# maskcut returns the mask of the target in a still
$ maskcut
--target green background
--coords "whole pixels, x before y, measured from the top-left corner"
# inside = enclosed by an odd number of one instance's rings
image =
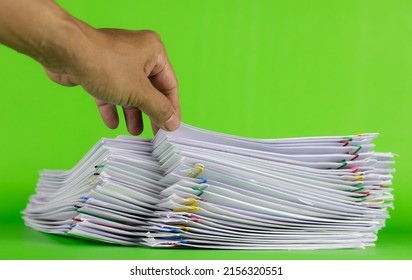
[[[66,88],[49,81],[38,63],[5,47],[0,45],[0,67],[1,95],[0,126],[1,130],[0,191],[1,229],[0,258],[5,259],[313,259],[412,259],[411,186],[412,154],[411,143],[412,37],[412,1],[229,1],[223,0],[193,1],[132,1],[72,1],[57,1],[73,15],[96,27],[112,27],[130,29],[151,29],[159,32],[167,49],[179,81],[183,121],[199,127],[243,136],[265,138],[352,134],[362,132],[381,132],[376,142],[378,151],[393,152],[400,156],[396,159],[397,172],[394,180],[395,208],[387,225],[380,233],[377,246],[363,250],[287,251],[239,251],[181,250],[120,247],[49,235],[25,228],[19,212],[25,207],[29,195],[33,194],[39,169],[70,169],[101,137],[112,137],[127,133],[123,119],[119,128],[113,131],[106,128],[101,120],[92,98],[79,87]],[[151,136],[151,132],[146,130],[143,136]]]

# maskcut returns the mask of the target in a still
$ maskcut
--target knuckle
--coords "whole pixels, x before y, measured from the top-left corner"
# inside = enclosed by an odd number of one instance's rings
[[[159,33],[155,31],[151,30],[150,29],[149,33],[152,39],[153,38],[155,40],[161,41],[161,37]]]
[[[152,42],[161,43],[161,38],[159,34],[155,31],[151,30],[145,30],[145,33],[146,39],[151,41]]]
[[[119,105],[120,105],[127,108],[131,108],[135,107],[140,108],[140,107],[144,101],[143,100],[142,96],[139,94],[126,94],[128,95],[124,95]]]

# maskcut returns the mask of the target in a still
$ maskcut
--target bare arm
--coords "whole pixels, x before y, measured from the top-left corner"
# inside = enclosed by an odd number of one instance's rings
[[[58,83],[67,86],[81,85],[87,92],[94,96],[102,117],[108,127],[115,129],[118,125],[118,117],[115,105],[122,105],[129,133],[140,134],[143,129],[142,112],[146,113],[150,118],[155,132],[159,127],[168,130],[175,130],[180,124],[180,110],[177,81],[165,49],[158,35],[151,31],[135,31],[115,29],[96,29],[73,17],[66,12],[53,1],[49,0],[0,0],[0,42],[16,50],[33,58],[43,65],[49,78]]]

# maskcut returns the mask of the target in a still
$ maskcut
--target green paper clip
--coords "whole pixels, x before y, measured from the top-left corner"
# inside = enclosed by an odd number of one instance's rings
[[[204,194],[204,190],[198,187],[196,187],[192,189],[195,190],[199,191],[198,197],[199,196],[200,196]]]
[[[362,146],[360,145],[355,145],[359,148],[354,152],[352,153],[355,154],[359,152],[362,148]]]
[[[362,190],[366,189],[365,188],[364,186],[357,186],[357,189],[353,190],[346,190],[349,192],[356,192]]]
[[[343,164],[339,167],[336,169],[341,169],[347,165],[348,164],[347,161],[344,160],[339,162]]]

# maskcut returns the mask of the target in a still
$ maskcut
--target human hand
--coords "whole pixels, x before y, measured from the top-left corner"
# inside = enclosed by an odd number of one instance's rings
[[[45,69],[47,74],[53,81],[66,86],[80,85],[89,93],[94,96],[101,115],[108,128],[117,128],[119,121],[116,105],[122,105],[128,130],[131,134],[138,135],[143,131],[142,112],[146,113],[150,118],[155,134],[160,127],[166,130],[174,130],[180,125],[180,108],[178,94],[178,84],[173,70],[159,36],[153,31],[133,31],[117,29],[93,29],[86,32],[88,38],[82,46],[77,49],[79,53],[65,57],[60,55],[58,59],[45,60]],[[73,56],[75,57],[75,61],[69,61]]]
[[[129,133],[137,135],[143,131],[142,112],[146,113],[150,118],[155,133],[159,127],[168,130],[176,130],[180,123],[180,108],[178,94],[178,87],[175,75],[159,36],[154,31],[134,31],[115,29],[96,29],[73,17],[61,8],[54,0],[33,0],[29,1],[15,0],[0,0],[0,43],[4,44],[39,61],[44,67],[48,76],[54,81],[62,85],[69,86],[80,85],[95,98],[102,117],[107,126],[111,128],[117,128],[119,122],[116,105],[122,105]]]

